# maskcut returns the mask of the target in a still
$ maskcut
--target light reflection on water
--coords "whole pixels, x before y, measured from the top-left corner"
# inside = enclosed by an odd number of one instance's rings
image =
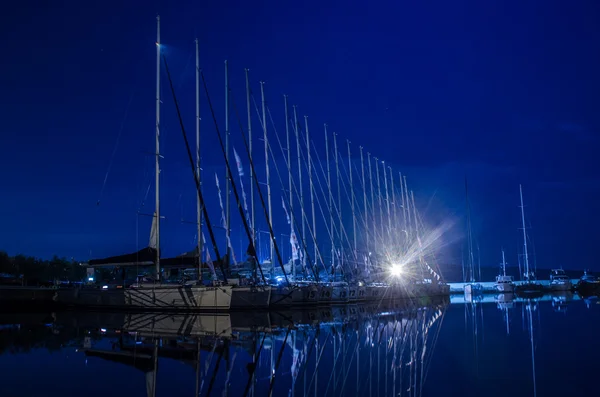
[[[96,396],[116,395],[139,396],[426,396],[430,395],[491,396],[573,395],[575,386],[578,395],[595,387],[594,369],[600,345],[596,337],[599,321],[596,301],[572,301],[572,295],[527,302],[485,302],[448,304],[444,302],[425,304],[414,302],[394,303],[387,306],[342,306],[308,311],[235,313],[216,315],[95,313],[67,312],[48,314],[0,314],[0,366],[3,371],[0,396],[44,395],[49,396],[79,395]]]

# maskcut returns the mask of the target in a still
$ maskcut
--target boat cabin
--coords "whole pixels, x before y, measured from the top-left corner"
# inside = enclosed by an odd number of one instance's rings
[[[550,280],[551,282],[555,280],[568,280],[568,277],[563,269],[552,269],[550,273]]]
[[[501,284],[508,284],[513,283],[513,276],[499,275],[497,276],[496,277],[496,283]]]

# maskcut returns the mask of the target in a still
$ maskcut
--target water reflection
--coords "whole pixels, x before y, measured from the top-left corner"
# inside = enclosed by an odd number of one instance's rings
[[[454,395],[468,396],[521,395],[570,395],[575,381],[579,391],[594,390],[591,360],[595,360],[600,344],[593,336],[598,324],[596,299],[575,303],[576,297],[566,294],[531,300],[518,300],[509,295],[448,306],[446,302],[407,302],[386,306],[342,306],[309,311],[232,313],[219,315],[96,313],[63,312],[50,314],[0,315],[0,365],[5,373],[0,388],[0,395],[33,395],[60,396],[83,393],[89,396],[123,395],[132,396],[401,396]],[[40,366],[47,369],[33,374],[31,368]]]
[[[22,325],[12,330],[12,345],[20,345],[19,338],[30,338],[34,329],[39,340],[28,342],[27,348],[12,351],[22,353],[44,346],[76,347],[74,359],[91,367],[104,367],[100,362],[108,363],[112,369],[127,367],[137,372],[126,379],[134,384],[148,396],[185,395],[261,396],[266,395],[312,396],[333,395],[398,395],[415,396],[421,394],[427,367],[448,301],[439,301],[424,305],[414,302],[391,303],[386,305],[329,307],[311,311],[234,313],[215,315],[189,314],[121,314],[64,312],[52,314],[51,318],[14,319]],[[173,360],[187,365],[185,381],[180,383],[173,380]],[[123,382],[118,373],[113,381]]]

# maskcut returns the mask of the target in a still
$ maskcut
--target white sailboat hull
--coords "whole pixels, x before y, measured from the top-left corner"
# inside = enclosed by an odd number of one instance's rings
[[[293,305],[293,296],[295,292],[295,287],[271,287],[270,304],[271,307],[285,307]]]
[[[125,305],[147,308],[207,309],[226,310],[230,308],[232,293],[232,286],[197,286],[175,287],[168,286],[152,287],[147,287],[143,286],[139,288],[131,288],[125,290]]]
[[[364,301],[365,299],[366,291],[365,287],[362,287],[354,285],[348,287],[348,291],[349,301],[352,302]]]
[[[331,302],[334,303],[344,303],[349,301],[348,285],[341,285],[339,286],[333,286],[332,289],[332,293]]]
[[[293,305],[315,305],[318,303],[319,295],[319,290],[317,286],[311,285],[303,285],[294,290],[292,294],[292,301]]]
[[[232,290],[232,286],[180,286],[176,285],[170,286],[149,286],[141,285],[136,288],[114,289],[80,289],[59,291],[57,301],[66,305],[116,309],[171,310],[218,311],[230,309]]]
[[[367,286],[366,289],[366,300],[369,301],[379,301],[383,299],[389,298],[387,295],[387,290],[388,288],[384,286]]]
[[[236,287],[232,289],[231,309],[252,308],[265,308],[269,307],[271,295],[271,286],[265,286],[255,287],[247,286],[240,287]]]
[[[319,303],[323,304],[327,304],[331,303],[332,299],[332,295],[333,289],[331,286],[323,285],[319,285]]]

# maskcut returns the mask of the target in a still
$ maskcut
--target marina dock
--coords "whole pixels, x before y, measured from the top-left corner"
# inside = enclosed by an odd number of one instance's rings
[[[460,294],[464,293],[465,285],[473,283],[457,282],[452,283],[448,283],[450,287],[450,294]],[[494,281],[482,282],[475,283],[481,285],[483,293],[498,293],[498,290],[496,288],[496,284]],[[545,287],[550,287],[550,280],[538,280],[537,282]],[[580,279],[571,279],[572,286],[575,286]],[[514,281],[515,286],[521,285],[525,282],[521,281]]]

